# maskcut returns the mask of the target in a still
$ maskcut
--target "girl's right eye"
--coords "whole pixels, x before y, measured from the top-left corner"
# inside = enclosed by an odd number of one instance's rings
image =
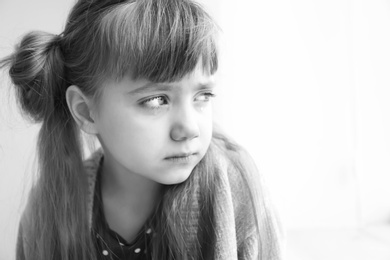
[[[163,96],[157,96],[145,100],[141,102],[141,105],[147,108],[152,109],[159,109],[168,104],[167,98]]]

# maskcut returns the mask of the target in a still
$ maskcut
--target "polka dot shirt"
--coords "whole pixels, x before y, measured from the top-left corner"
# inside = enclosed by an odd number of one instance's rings
[[[150,242],[153,235],[154,234],[151,228],[146,225],[138,234],[132,242],[127,241],[117,233],[109,228],[109,226],[105,219],[102,204],[100,185],[100,174],[98,174],[95,189],[93,213],[93,234],[95,237],[96,252],[98,259],[117,260],[147,260],[151,259],[150,252]]]

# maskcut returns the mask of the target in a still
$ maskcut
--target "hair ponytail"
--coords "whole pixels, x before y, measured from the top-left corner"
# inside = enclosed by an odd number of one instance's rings
[[[0,64],[1,67],[9,65],[9,74],[12,81],[16,88],[16,91],[21,108],[36,122],[40,122],[53,110],[54,102],[53,96],[56,88],[60,85],[62,80],[60,75],[63,75],[63,65],[61,52],[57,43],[59,36],[42,32],[37,31],[29,33],[23,37],[19,45],[17,45],[14,53],[3,60]]]
[[[29,248],[28,259],[89,259],[94,255],[88,225],[88,218],[86,210],[86,199],[85,188],[86,178],[83,173],[82,156],[80,146],[80,131],[71,116],[66,104],[65,93],[68,84],[65,79],[65,68],[60,44],[61,37],[43,32],[31,32],[24,36],[14,53],[0,62],[0,67],[9,66],[9,74],[16,89],[17,97],[22,109],[33,121],[42,123],[38,140],[38,158],[39,178],[30,194],[30,202],[23,216],[30,224],[23,227],[25,237],[34,239],[26,244]]]

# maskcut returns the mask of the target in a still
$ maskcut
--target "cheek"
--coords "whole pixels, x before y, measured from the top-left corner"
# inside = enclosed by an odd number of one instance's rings
[[[115,154],[125,154],[139,158],[146,155],[152,156],[166,149],[167,142],[169,143],[171,123],[166,117],[157,118],[147,117],[131,109],[119,105],[111,104],[99,117],[96,123],[98,128],[99,136],[103,145]],[[211,106],[201,111],[198,115],[198,125],[201,138],[200,137],[201,146],[206,150],[211,140],[213,127],[212,116],[212,110]]]
[[[201,134],[202,143],[205,145],[207,145],[211,142],[213,127],[213,122],[211,108],[210,110],[203,114],[199,122],[199,126]]]
[[[134,114],[128,113],[125,115],[118,114],[114,115],[105,121],[104,125],[101,128],[101,137],[106,146],[110,146],[114,149],[121,149],[121,152],[132,153],[137,154],[137,151],[142,152],[147,151],[150,153],[158,149],[164,139],[166,128],[159,122],[144,119]]]

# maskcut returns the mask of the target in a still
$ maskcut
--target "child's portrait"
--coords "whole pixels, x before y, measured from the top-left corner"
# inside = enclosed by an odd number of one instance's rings
[[[201,3],[190,0],[158,0],[100,1],[78,0],[71,8],[62,31],[58,33],[47,32],[39,29],[30,31],[21,36],[11,52],[1,59],[0,67],[5,71],[21,113],[30,123],[38,126],[34,167],[28,170],[33,178],[27,192],[25,205],[21,211],[15,246],[15,259],[281,259],[281,233],[280,224],[255,163],[247,151],[230,137],[213,121],[213,100],[216,96],[217,74],[220,63],[219,35],[222,29]]]
[[[0,259],[33,260],[39,259],[80,260],[98,259],[199,260],[390,260],[389,196],[390,156],[390,4],[383,0],[337,1],[278,0],[274,1],[170,0],[49,0],[21,1],[1,0],[0,9]]]

